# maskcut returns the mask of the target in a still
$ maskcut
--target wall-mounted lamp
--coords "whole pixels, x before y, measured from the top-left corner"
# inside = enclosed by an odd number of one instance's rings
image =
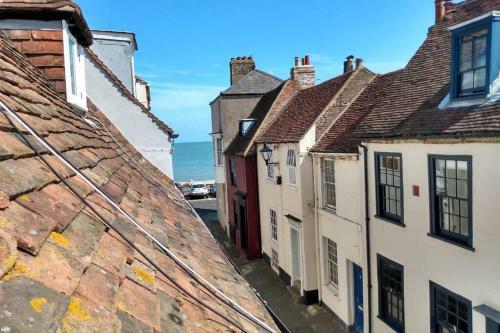
[[[273,151],[266,142],[264,142],[263,147],[260,151],[262,157],[266,164],[266,166],[269,165],[278,165],[278,162],[271,162],[272,160],[272,155]]]

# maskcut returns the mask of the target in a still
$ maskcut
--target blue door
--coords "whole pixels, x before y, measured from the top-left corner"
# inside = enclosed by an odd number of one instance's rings
[[[354,327],[357,332],[363,333],[364,324],[363,303],[363,281],[362,268],[355,264],[353,264],[353,281],[354,293],[353,291],[354,299]]]

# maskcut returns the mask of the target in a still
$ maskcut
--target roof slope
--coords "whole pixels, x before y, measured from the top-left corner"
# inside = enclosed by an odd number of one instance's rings
[[[287,80],[277,88],[262,96],[249,117],[256,120],[245,136],[237,135],[228,147],[225,152],[226,155],[240,156],[253,155],[255,154],[255,147],[253,144],[256,137],[265,130],[266,126],[275,119],[283,108],[298,91],[298,86],[295,80]]]
[[[402,72],[400,71],[390,73],[376,76],[373,80],[355,100],[336,120],[322,137],[311,151],[316,152],[341,153],[357,153],[360,140],[355,136],[354,132],[356,128],[360,123],[370,112],[377,103],[377,101],[385,96],[390,90],[392,84]]]
[[[123,95],[129,99],[133,103],[137,105],[157,126],[161,130],[167,135],[171,135],[175,132],[167,125],[157,117],[135,97],[116,75],[111,71],[90,48],[86,48],[86,52],[93,61],[99,66],[112,82],[116,85]]]
[[[68,21],[70,29],[73,34],[79,41],[82,45],[87,46],[91,45],[93,40],[91,32],[84,18],[80,7],[71,0],[0,0],[0,17],[12,19],[31,19],[54,20],[63,19]]]
[[[300,91],[289,103],[280,114],[266,132],[256,140],[260,142],[298,142],[312,125],[317,118],[328,105],[334,97],[337,92],[341,89],[355,71],[351,71],[322,83],[322,84]]]
[[[106,228],[90,210],[72,194],[23,141],[0,112],[0,302],[2,309],[1,326],[16,332],[154,332],[231,331],[234,327],[181,292],[114,231]],[[15,49],[5,35],[0,31],[0,100],[27,122],[146,229],[204,277],[257,316],[272,324],[271,319],[248,285],[236,271],[169,179],[140,156],[133,148],[90,102],[91,121],[79,117],[24,55]],[[214,299],[185,274],[141,233],[114,210],[108,203],[58,160],[40,148],[41,152],[55,169],[103,216],[129,238],[182,286],[238,322],[249,332],[260,331],[237,314]],[[143,166],[162,182],[162,186],[144,175]],[[132,156],[139,161],[140,168],[130,161]]]
[[[451,33],[448,28],[454,25],[477,17],[495,10],[500,10],[500,0],[469,0],[454,5],[452,10],[442,22],[432,27],[426,40],[403,71],[399,79],[393,86],[390,92],[382,98],[374,109],[357,130],[357,134],[361,137],[411,137],[434,136],[468,136],[500,134],[500,101],[471,107],[439,109],[439,105],[449,93],[451,57]]]
[[[223,95],[234,95],[257,94],[263,94],[268,92],[274,89],[278,86],[284,81],[272,75],[262,71],[255,69],[250,72],[229,88],[221,93]]]

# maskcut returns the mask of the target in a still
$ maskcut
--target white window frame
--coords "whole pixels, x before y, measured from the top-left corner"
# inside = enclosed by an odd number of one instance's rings
[[[215,138],[215,160],[216,166],[222,166],[224,165],[223,148],[223,138],[219,137],[221,138]],[[220,151],[219,148],[219,141],[220,143]]]
[[[324,270],[325,284],[333,289],[336,294],[338,293],[339,283],[338,258],[338,244],[327,237],[323,237],[323,246],[324,266]],[[330,243],[335,253],[330,253]]]
[[[335,167],[335,161],[332,159],[323,159],[321,164],[322,184],[322,204],[323,208],[332,210],[336,211],[336,190]],[[326,171],[326,163],[332,163],[333,181],[328,181]],[[327,198],[328,193],[327,189],[327,185],[333,186],[333,204],[329,202],[329,198]]]
[[[86,79],[85,81],[85,57],[83,48],[71,33],[65,20],[62,21],[63,29],[64,59],[65,67],[65,73],[66,91],[67,101],[70,103],[86,110],[87,108]],[[74,72],[72,74],[71,61],[71,54],[74,54]],[[73,87],[72,79],[74,73],[74,79],[76,87]],[[69,45],[71,41],[73,45]],[[75,90],[76,94],[72,92]]]
[[[297,176],[296,172],[297,158],[296,153],[294,149],[288,149],[286,163],[288,171],[288,185],[291,186],[296,187],[297,185]]]
[[[270,231],[271,240],[274,245],[277,245],[278,241],[278,228],[277,217],[277,213],[275,210],[271,209],[269,211]]]

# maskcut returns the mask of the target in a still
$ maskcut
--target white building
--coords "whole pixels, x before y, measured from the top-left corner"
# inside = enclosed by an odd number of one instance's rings
[[[271,163],[267,165],[261,157],[258,161],[258,179],[262,248],[264,257],[286,283],[295,287],[303,297],[305,305],[318,302],[317,237],[315,223],[313,167],[312,158],[309,152],[316,142],[328,128],[329,124],[341,114],[346,107],[366,86],[375,75],[359,63],[355,71],[352,67],[352,57],[346,62],[346,73],[314,87],[314,80],[309,80],[309,85],[302,85],[303,89],[292,99],[265,133],[258,138],[258,152],[265,146],[273,150]],[[292,71],[292,77],[297,71],[297,65]]]
[[[367,115],[378,99],[382,97],[382,88],[391,84],[399,72],[377,76],[370,83],[343,113],[336,119],[311,151],[314,168],[315,218],[317,252],[319,299],[322,305],[331,310],[345,329],[355,328],[360,333],[366,325],[367,320],[364,309],[368,309],[368,299],[364,296],[368,290],[365,283],[367,271],[364,208],[364,173],[363,156],[359,149],[359,140],[355,138],[353,131],[358,123]]]
[[[144,89],[137,89],[134,65],[134,52],[138,49],[134,33],[110,31],[93,31],[94,43],[85,53],[84,69],[85,73],[86,91],[88,97],[120,131],[129,142],[146,158],[170,178],[174,180],[172,155],[173,151],[172,142],[177,136],[170,127],[157,118],[137,97],[143,98]]]
[[[498,83],[500,79],[500,0],[469,0],[452,5],[437,1],[437,24],[430,29],[427,40],[356,131],[366,147],[369,228],[368,239],[371,274],[365,284],[373,286],[366,295],[371,301],[371,314],[365,332],[431,332],[498,333],[500,325],[500,268],[498,264],[500,249],[500,205],[500,179],[498,172],[500,165],[500,96]]]

